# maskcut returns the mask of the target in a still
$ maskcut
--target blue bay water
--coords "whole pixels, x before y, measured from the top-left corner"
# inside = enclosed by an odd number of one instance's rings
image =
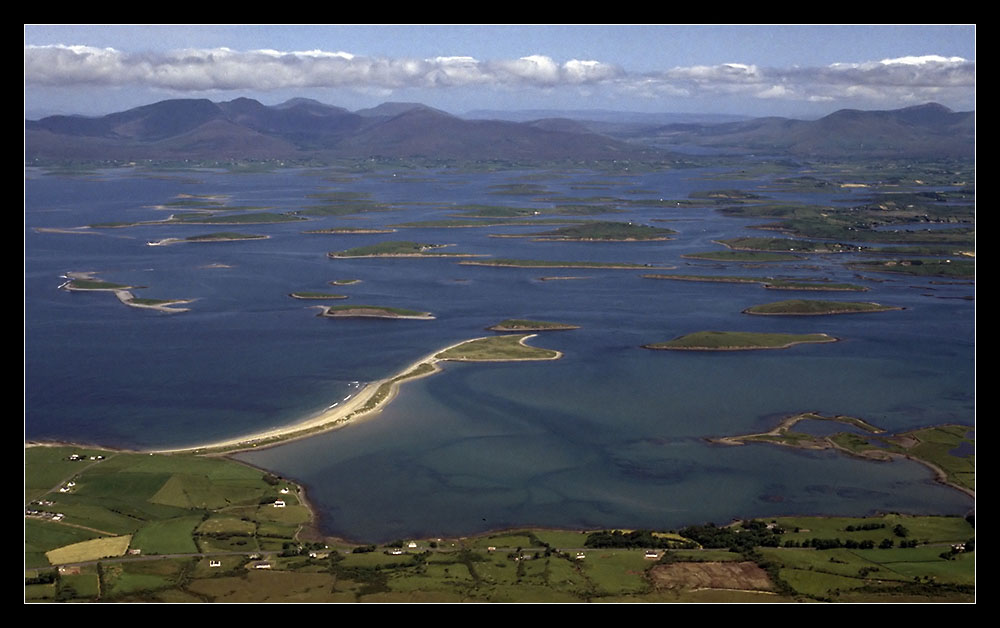
[[[447,364],[443,373],[406,384],[400,396],[376,417],[320,436],[237,457],[305,483],[326,532],[356,539],[455,534],[526,524],[567,527],[636,526],[661,527],[778,514],[863,514],[874,511],[963,513],[973,505],[968,497],[935,483],[928,469],[911,462],[877,463],[769,446],[724,447],[708,444],[704,438],[767,429],[788,414],[809,410],[858,416],[890,430],[974,420],[974,311],[973,286],[887,275],[876,281],[856,277],[836,255],[751,267],[683,259],[682,254],[719,248],[712,239],[761,234],[746,227],[757,222],[723,217],[710,208],[633,208],[603,218],[667,226],[680,232],[674,241],[618,244],[537,242],[488,236],[530,232],[539,228],[405,229],[386,235],[306,235],[303,229],[374,226],[445,217],[460,203],[538,205],[555,201],[491,194],[492,185],[523,181],[517,173],[382,173],[329,181],[311,171],[292,170],[252,176],[203,171],[155,175],[123,170],[76,178],[29,173],[26,183],[25,282],[25,437],[140,448],[192,445],[286,424],[321,410],[354,391],[353,383],[381,379],[440,347],[487,334],[483,328],[509,317],[571,322],[582,329],[538,335],[531,343],[565,352],[563,360],[549,363]],[[740,312],[751,305],[803,295],[747,286],[643,279],[639,270],[484,268],[444,259],[328,259],[325,252],[394,239],[454,245],[448,251],[533,259],[623,261],[678,266],[675,272],[824,277],[870,286],[863,299],[907,308],[899,312],[825,317],[753,317]],[[153,207],[174,201],[178,194],[226,195],[231,204],[297,210],[318,202],[307,195],[325,191],[358,191],[401,208],[390,212],[280,224],[235,226],[161,225],[62,233],[42,232],[112,220],[158,221],[171,212]],[[704,171],[687,170],[622,177],[581,172],[557,173],[529,181],[546,187],[551,195],[684,199],[691,191],[755,186],[757,182],[704,180]],[[638,346],[705,329],[829,333],[842,341],[772,352],[706,353],[646,351]],[[349,294],[348,303],[369,303],[432,311],[436,321],[325,320],[317,317],[311,303],[287,297],[296,289]],[[62,274],[90,270],[103,280],[140,286],[137,297],[195,299],[187,313],[167,315],[125,307],[110,294],[61,292]],[[145,242],[219,231],[267,234],[269,240],[148,247]],[[813,298],[856,299],[850,293],[809,293]],[[333,279],[362,279],[360,284],[333,288]],[[541,281],[544,276],[575,276],[581,279]],[[793,200],[831,202],[799,194]]]

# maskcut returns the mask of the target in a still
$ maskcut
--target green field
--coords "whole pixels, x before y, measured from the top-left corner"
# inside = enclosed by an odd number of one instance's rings
[[[643,345],[647,349],[720,351],[739,350],[770,349],[781,349],[804,343],[825,343],[837,340],[823,333],[809,334],[794,334],[718,331],[704,331],[685,335],[666,342]]]

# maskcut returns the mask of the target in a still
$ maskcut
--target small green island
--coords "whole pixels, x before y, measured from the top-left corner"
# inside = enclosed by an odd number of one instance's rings
[[[470,340],[445,350],[435,355],[438,360],[463,361],[521,361],[552,360],[559,359],[563,355],[559,351],[544,349],[529,346],[524,342],[535,334],[521,334],[490,337]]]
[[[397,229],[389,228],[355,228],[339,227],[337,228],[331,228],[311,230],[304,231],[303,233],[308,234],[335,235],[346,235],[381,234],[394,233]]]
[[[670,236],[678,233],[671,229],[655,227],[627,222],[589,222],[580,224],[567,226],[548,231],[528,234],[510,235],[494,235],[490,237],[521,238],[531,238],[537,241],[595,242],[625,242],[658,241],[670,240]]]
[[[799,344],[836,342],[838,339],[824,333],[802,334],[767,333],[727,331],[703,331],[685,335],[666,342],[647,344],[641,347],[656,350],[719,351],[732,351],[770,349],[785,349]]]
[[[431,244],[408,241],[388,241],[341,251],[328,253],[329,257],[335,259],[393,257],[417,258],[422,257],[475,257],[475,255],[458,253],[439,253],[430,251],[448,246],[444,244]]]
[[[368,318],[391,319],[432,320],[436,318],[429,312],[424,312],[400,308],[370,305],[346,305],[342,306],[324,306],[320,316],[332,318]]]
[[[298,299],[312,300],[348,299],[347,295],[321,292],[297,291],[289,294],[290,297]]]
[[[188,243],[231,242],[238,241],[270,239],[269,235],[249,234],[245,234],[234,232],[218,232],[213,233],[190,236],[183,238],[168,238],[160,240],[147,242],[147,246],[162,246],[181,243]]]
[[[487,330],[503,332],[540,331],[546,331],[569,330],[579,329],[579,326],[575,325],[554,322],[519,319],[506,319],[497,324],[487,328]]]
[[[794,316],[827,315],[875,312],[881,312],[905,309],[900,307],[884,305],[872,302],[857,302],[810,300],[803,300],[788,300],[753,306],[744,310],[745,314],[762,315],[790,315]]]
[[[868,291],[869,287],[853,284],[832,282],[826,279],[780,279],[768,277],[731,276],[709,275],[653,274],[645,274],[641,277],[649,279],[704,282],[715,283],[741,283],[745,284],[756,283],[767,289],[776,290],[858,292]]]
[[[791,238],[738,237],[729,239],[717,240],[715,242],[735,251],[757,251],[803,253],[840,253],[864,251],[865,247],[835,242],[825,242],[813,241]]]
[[[189,308],[182,308],[177,306],[190,303],[194,299],[156,299],[135,297],[131,290],[139,288],[141,286],[132,286],[103,281],[95,278],[95,272],[71,272],[66,274],[67,281],[60,285],[59,288],[71,292],[112,292],[120,302],[127,306],[142,309],[150,309],[165,313],[180,313],[189,311]]]

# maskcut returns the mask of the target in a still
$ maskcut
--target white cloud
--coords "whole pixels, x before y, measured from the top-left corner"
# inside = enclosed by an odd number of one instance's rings
[[[514,59],[481,60],[462,55],[415,58],[366,57],[343,51],[283,51],[271,49],[238,51],[223,47],[179,50],[166,53],[138,53],[81,45],[50,45],[24,47],[24,75],[28,85],[61,86],[84,85],[134,85],[185,92],[220,90],[269,90],[287,88],[350,88],[356,90],[392,90],[408,88],[451,88],[474,87],[555,89],[560,87],[595,88],[651,97],[682,97],[705,98],[728,96],[818,102],[853,97],[878,102],[898,99],[913,101],[954,98],[969,102],[975,86],[975,62],[959,57],[916,55],[858,63],[836,63],[825,66],[769,68],[742,62],[676,67],[659,72],[631,73],[615,65],[596,60],[574,59],[562,62],[538,53]]]

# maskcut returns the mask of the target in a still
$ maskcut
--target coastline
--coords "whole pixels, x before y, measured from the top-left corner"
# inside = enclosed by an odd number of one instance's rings
[[[451,361],[460,362],[543,361],[560,359],[563,353],[556,351],[555,356],[547,358],[533,358],[485,360],[467,360],[437,357],[442,353],[481,338],[464,340],[437,350],[411,363],[394,375],[368,383],[346,401],[305,419],[284,426],[264,430],[240,436],[187,447],[144,450],[144,453],[168,454],[187,453],[222,455],[264,448],[330,431],[373,416],[394,400],[402,383],[436,374],[442,370],[440,362]],[[530,334],[518,341],[523,345],[525,340],[537,334]]]

